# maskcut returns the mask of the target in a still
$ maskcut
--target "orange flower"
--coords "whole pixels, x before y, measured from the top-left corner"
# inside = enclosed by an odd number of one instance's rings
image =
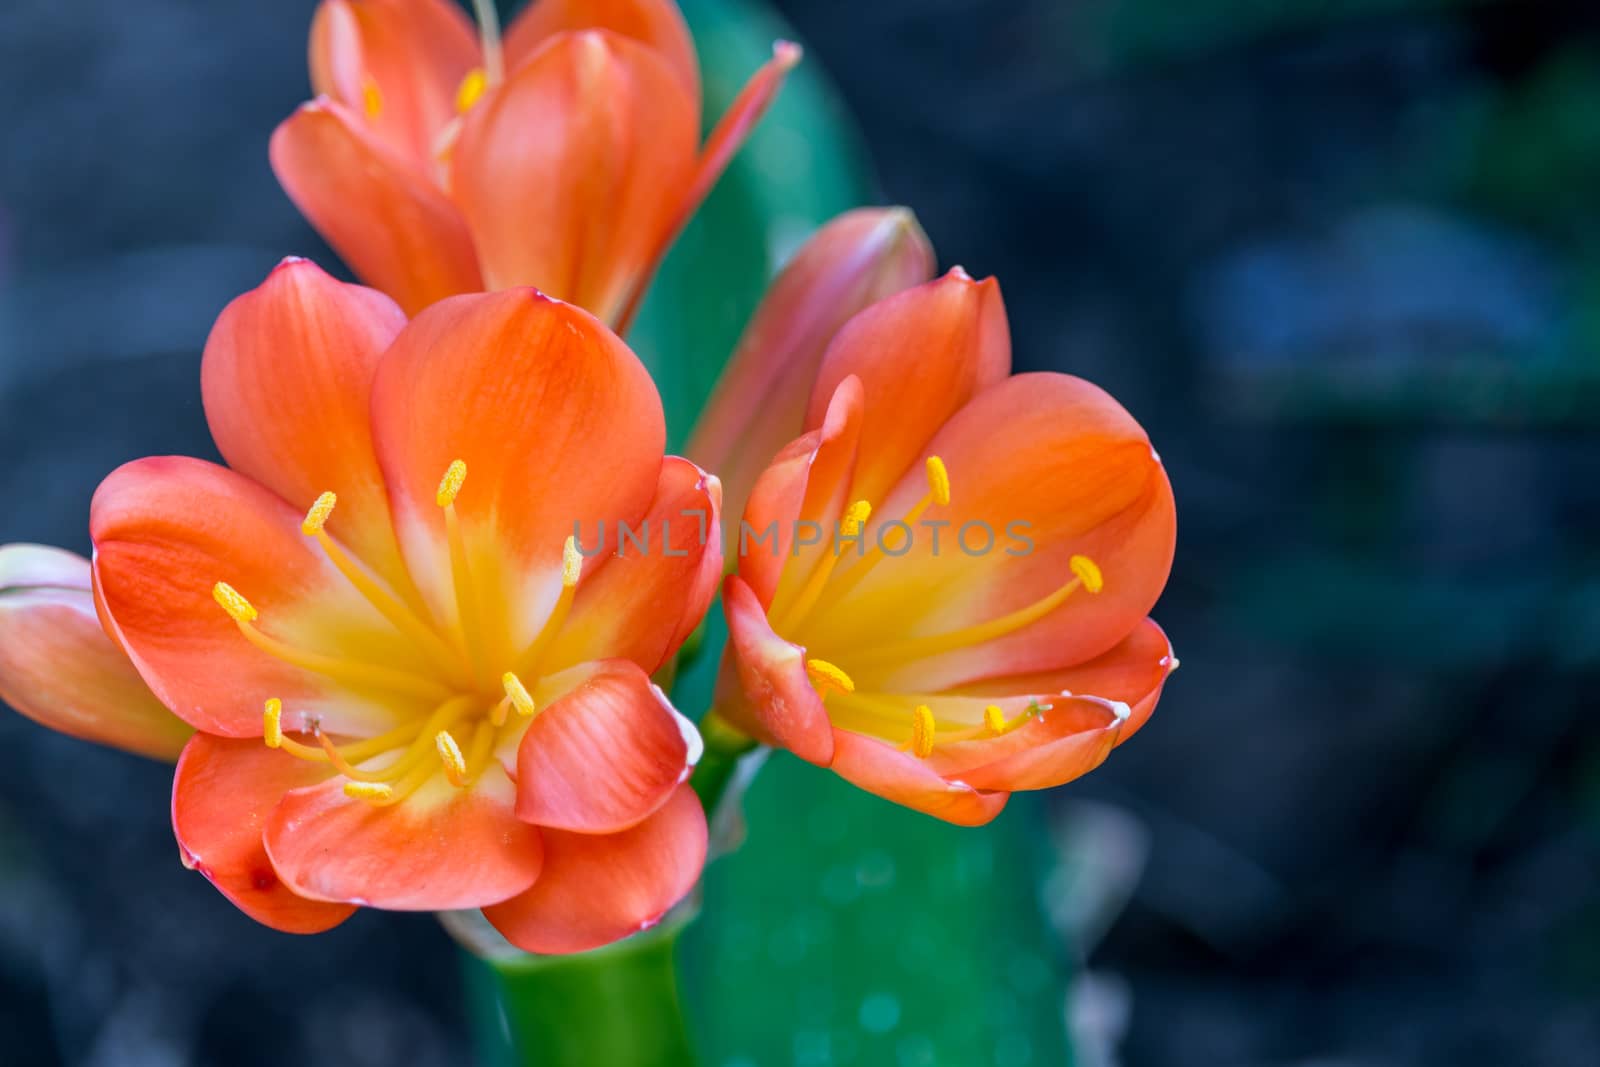
[[[1146,722],[1176,661],[1162,631],[1146,616],[1165,584],[1175,547],[1174,504],[1165,471],[1140,426],[1106,393],[1078,378],[1047,372],[1010,377],[1010,334],[996,281],[974,281],[959,270],[884,300],[851,319],[827,350],[810,394],[804,434],[779,453],[759,479],[745,510],[738,568],[723,587],[731,638],[715,712],[734,727],[833,770],[864,789],[952,822],[977,825],[994,818],[1014,790],[1054,787],[1090,771]]]
[[[311,27],[310,64],[315,97],[281,125],[271,141],[272,164],[290,197],[355,271],[413,313],[446,295],[532,284],[625,330],[660,259],[774,97],[800,50],[782,41],[701,147],[701,89],[692,39],[673,0],[536,0],[500,40],[491,3],[479,2],[482,40],[451,0],[323,0]]]
[[[306,261],[289,261],[223,312],[205,349],[202,380],[206,414],[227,468],[189,458],[140,459],[107,477],[91,506],[95,590],[106,625],[158,698],[197,731],[177,764],[172,816],[183,856],[246,913],[277,929],[310,932],[338,924],[357,906],[437,910],[480,907],[511,941],[531,951],[564,953],[603,944],[653,923],[695,883],[707,835],[701,805],[685,783],[701,741],[649,679],[701,617],[722,571],[719,548],[698,523],[717,521],[719,484],[684,459],[663,456],[663,413],[647,373],[628,348],[590,314],[527,289],[454,297],[411,321],[378,292],[336,282]],[[654,546],[585,559],[574,539],[575,523],[649,525]]]

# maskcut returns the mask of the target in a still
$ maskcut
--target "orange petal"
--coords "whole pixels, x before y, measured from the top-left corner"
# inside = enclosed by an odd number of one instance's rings
[[[1138,423],[1103,390],[1079,379],[1052,373],[1018,375],[978,395],[928,444],[925,451],[943,457],[953,487],[950,506],[931,510],[923,521],[946,521],[939,545],[924,527],[904,556],[886,560],[828,615],[830,639],[848,648],[883,643],[882,619],[906,620],[894,639],[954,632],[1026,608],[1073,580],[1070,557],[1081,554],[1096,562],[1105,579],[1099,595],[1080,590],[1040,620],[1009,634],[924,659],[873,677],[873,689],[936,691],[995,677],[1058,669],[1090,660],[1116,645],[1144,619],[1165,585],[1175,546],[1174,502],[1165,472]],[[908,474],[873,518],[902,514],[928,490],[922,470]]]
[[[584,574],[566,624],[550,653],[551,669],[607,658],[629,659],[652,673],[668,660],[703,618],[723,574],[719,481],[685,459],[666,457],[654,501],[644,518],[626,529],[584,529],[580,542],[584,551],[597,558]]]
[[[506,68],[514,72],[557,34],[583,30],[606,30],[640,42],[656,50],[671,67],[693,99],[699,100],[699,70],[690,30],[673,0],[535,0],[508,26],[504,41]]]
[[[526,289],[456,298],[427,310],[402,332],[380,366],[372,395],[375,437],[402,543],[413,573],[442,618],[455,612],[442,514],[434,499],[441,476],[454,460],[464,460],[468,474],[455,506],[481,573],[475,575],[480,588],[497,591],[506,611],[504,633],[517,648],[532,640],[559,591],[563,546],[577,531],[637,522],[654,497],[661,469],[665,430],[661,405],[648,374],[626,345],[588,313]]]
[[[717,705],[720,714],[768,744],[788,749],[808,761],[826,766],[833,757],[834,733],[822,700],[809,680],[805,665],[805,650],[775,635],[755,594],[738,575],[730,575],[724,584],[724,606],[730,633],[728,650],[747,704]]]
[[[825,355],[811,395],[806,422],[807,428],[820,424],[837,384],[850,375],[860,378],[864,392],[863,445],[851,496],[871,500],[876,509],[886,493],[909,469],[920,471],[930,440],[946,421],[979,391],[1004,379],[1010,369],[1009,329],[998,285],[993,278],[978,282],[957,267],[941,278],[891,296],[860,313],[841,329]]]
[[[701,751],[701,740],[692,723],[679,715],[640,667],[623,659],[592,664],[593,670],[585,680],[553,704],[540,710],[522,737],[517,757],[517,817],[536,825],[591,834],[614,833],[633,826],[661,807],[688,776]]]
[[[707,825],[699,799],[688,785],[682,785],[659,811],[638,825],[615,835],[591,835],[545,830],[545,866],[531,890],[503,903],[483,909],[486,917],[511,942],[526,951],[547,954],[568,953],[597,948],[653,926],[695,886],[703,867],[707,848]]]
[[[704,467],[717,471],[723,482],[727,514],[736,522],[757,476],[783,444],[802,433],[806,405],[825,350],[846,321],[875,302],[929,279],[934,266],[933,250],[911,212],[903,208],[866,208],[844,213],[825,225],[806,243],[767,290],[690,439],[685,453]]]
[[[168,761],[175,760],[194,730],[166,710],[144,683],[124,652],[107,636],[98,619],[92,596],[90,562],[74,554],[47,546],[0,545],[0,698],[24,715],[60,733]]]
[[[800,46],[784,41],[775,42],[773,57],[757,71],[742,89],[707,139],[683,194],[677,200],[632,280],[623,309],[615,318],[622,333],[626,331],[641,303],[654,272],[672,244],[709,194],[739,149],[775,99],[788,73],[801,60]]]
[[[337,281],[307,260],[287,259],[259,287],[237,298],[222,312],[208,339],[202,364],[202,390],[211,432],[228,464],[298,507],[307,508],[325,491],[336,492],[339,504],[327,525],[328,531],[392,580],[399,577],[399,559],[384,486],[372,443],[370,417],[371,382],[380,356],[405,324],[405,316],[391,300],[375,291]]]
[[[1000,696],[1016,693],[1039,693],[1062,692],[1091,696],[1124,704],[1130,709],[1130,715],[1119,732],[1116,743],[1120,745],[1140,729],[1151,716],[1167,679],[1178,665],[1168,637],[1152,619],[1145,619],[1116,646],[1092,660],[1059,670],[997,679],[987,679],[971,686],[965,691]]]
[[[780,592],[798,587],[823,555],[833,550],[832,538],[840,513],[852,500],[847,494],[857,454],[862,410],[860,383],[852,377],[839,384],[822,425],[792,442],[777,454],[754,483],[738,531],[729,531],[729,544],[738,554],[737,570],[766,608]]]
[[[300,649],[383,664],[412,662],[416,655],[299,531],[303,514],[257,484],[222,467],[185,457],[139,459],[113,472],[95,492],[90,519],[96,586],[111,629],[157,697],[191,726],[227,737],[261,737],[263,700],[277,696],[292,713],[318,719],[328,731],[361,737],[392,728],[397,716],[421,715],[428,709],[406,698],[350,687],[268,655],[246,640],[212,595],[216,582],[229,582],[260,612],[259,629]]]
[[[323,0],[312,21],[309,56],[313,93],[332,97],[360,117],[369,134],[425,173],[431,166],[438,134],[456,116],[456,93],[466,74],[481,61],[477,35],[462,10],[449,0]]]
[[[859,787],[892,801],[955,824],[967,826],[982,825],[994,820],[1011,796],[1008,792],[983,792],[959,781],[948,781],[935,772],[928,763],[881,740],[836,728],[833,770]]]
[[[979,790],[1017,791],[1052,788],[1073,780],[1100,766],[1117,742],[1124,724],[1121,714],[1128,709],[1103,700],[1060,695],[1049,698],[1026,722],[997,737],[939,745],[927,762],[930,768],[947,779],[959,781]]]
[[[492,761],[468,788],[456,788],[439,772],[407,799],[386,807],[345,796],[342,778],[289,792],[267,819],[263,838],[274,869],[288,886],[305,897],[397,910],[446,910],[485,907],[524,892],[539,876],[544,856],[540,830],[515,818],[515,786],[496,762]]]
[[[293,892],[280,880],[267,855],[262,838],[264,823],[287,791],[312,785],[328,776],[328,765],[299,760],[254,741],[229,740],[200,733],[186,747],[176,769],[172,801],[173,824],[184,863],[200,872],[243,912],[265,925],[288,933],[317,933],[338,925],[355,910],[354,906],[307,899]]]
[[[364,280],[392,297],[411,314],[446,296],[483,289],[471,236],[458,210],[424,172],[361,128],[359,118],[341,104],[322,98],[301,107],[275,130],[270,145],[271,164],[286,192],[309,221]]]
[[[452,156],[452,187],[475,240],[488,289],[532,285],[613,321],[631,282],[651,261],[655,239],[667,225],[677,202],[675,192],[690,182],[698,131],[697,104],[659,53],[635,41],[598,30],[555,37],[466,117]]]

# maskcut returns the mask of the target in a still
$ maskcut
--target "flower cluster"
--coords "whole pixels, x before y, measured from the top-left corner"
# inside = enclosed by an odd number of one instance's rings
[[[1014,791],[1056,787],[1093,769],[1147,722],[1177,659],[1149,617],[1172,565],[1176,513],[1165,469],[1138,422],[1097,386],[1059,372],[1015,375],[999,283],[955,269],[936,279],[933,249],[907,210],[860,208],[822,227],[772,283],[682,457],[665,455],[662,407],[650,375],[619,335],[661,256],[799,56],[782,43],[705,145],[698,144],[699,75],[688,30],[670,0],[538,0],[502,37],[489,16],[477,32],[446,0],[324,0],[312,24],[311,69],[317,95],[272,137],[272,159],[288,192],[373,289],[337,282],[307,260],[288,259],[217,319],[200,365],[205,412],[224,466],[178,456],[137,460],[108,475],[90,507],[93,561],[34,545],[0,548],[0,697],[47,727],[176,763],[171,814],[182,857],[248,915],[281,931],[319,932],[364,906],[400,910],[478,909],[516,946],[542,954],[589,950],[653,925],[695,886],[707,853],[707,821],[694,772],[706,745],[661,687],[720,590],[730,636],[704,729],[725,751],[777,745],[880,796],[956,824],[993,820]],[[939,551],[938,531],[1024,530],[1028,551]],[[644,551],[584,546],[582,529],[656,531]],[[759,550],[745,550],[739,529],[770,531]]]

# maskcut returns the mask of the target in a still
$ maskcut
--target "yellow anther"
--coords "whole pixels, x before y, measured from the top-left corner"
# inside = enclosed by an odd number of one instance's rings
[[[853,537],[859,534],[872,512],[872,507],[869,501],[862,499],[848,506],[841,520],[841,534],[845,537]]]
[[[440,481],[436,495],[436,503],[441,509],[452,506],[466,478],[467,468],[463,460],[457,459],[451,463]]]
[[[282,709],[282,701],[278,698],[271,698],[266,701],[263,716],[263,736],[266,747],[274,749],[281,748],[283,741],[283,735],[281,723]]]
[[[525,717],[534,715],[537,706],[528,691],[514,672],[507,672],[501,677],[505,694],[520,715]]]
[[[926,705],[918,705],[913,712],[911,750],[917,758],[926,758],[932,754],[936,730],[936,723],[932,710]]]
[[[455,104],[457,112],[463,114],[470,110],[482,96],[487,88],[488,82],[486,71],[480,67],[475,67],[467,73],[461,82],[456,93]]]
[[[848,674],[832,663],[819,659],[808,659],[805,664],[806,672],[814,688],[818,690],[819,695],[826,696],[826,690],[831,688],[841,693],[847,694],[855,692],[855,684]]]
[[[440,730],[435,737],[435,746],[448,778],[453,785],[462,786],[466,784],[467,776],[467,764],[459,745],[448,730]]]
[[[1087,556],[1075,555],[1069,561],[1070,568],[1090,594],[1097,594],[1102,591],[1104,584],[1103,574],[1097,564]]]
[[[939,456],[930,456],[926,461],[926,473],[929,486],[935,505],[944,506],[950,504],[951,492],[950,478],[946,466]]]
[[[333,492],[324,492],[318,497],[303,520],[301,528],[303,533],[308,536],[313,536],[321,532],[326,522],[336,506],[337,498]]]
[[[393,795],[393,789],[390,785],[383,783],[355,781],[347,781],[343,787],[343,791],[346,796],[355,799],[369,801],[388,801]]]
[[[572,588],[578,583],[583,566],[584,558],[577,546],[576,537],[569,536],[564,545],[563,552],[562,577],[563,587]]]
[[[997,736],[1006,732],[1007,728],[1007,722],[1003,710],[997,705],[990,704],[984,710],[984,726],[990,734]]]
[[[383,98],[380,90],[376,82],[370,75],[363,80],[362,91],[362,103],[366,116],[370,119],[376,119],[381,113],[383,109]]]
[[[258,617],[258,612],[246,598],[226,582],[217,582],[213,588],[213,598],[235,622],[243,624],[254,622]]]

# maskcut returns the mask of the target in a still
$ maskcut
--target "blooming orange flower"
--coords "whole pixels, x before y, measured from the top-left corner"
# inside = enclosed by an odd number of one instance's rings
[[[657,264],[775,95],[800,51],[786,42],[748,84],[704,144],[700,145],[701,88],[692,39],[673,0],[536,0],[509,28],[502,45],[489,3],[479,3],[482,39],[451,0],[322,0],[311,29],[310,64],[315,99],[283,123],[271,141],[272,164],[290,197],[356,272],[412,313],[447,295],[531,284],[625,329]]]
[[[720,549],[696,521],[715,523],[720,486],[688,461],[663,455],[663,413],[648,374],[624,344],[587,312],[525,289],[447,299],[410,321],[383,295],[333,281],[309,262],[289,261],[223,312],[205,349],[202,382],[208,423],[231,469],[188,458],[141,459],[109,475],[93,499],[94,589],[105,624],[159,700],[197,731],[177,764],[172,816],[183,856],[246,913],[278,929],[307,932],[336,925],[357,906],[437,910],[479,907],[513,943],[536,952],[569,952],[609,942],[654,922],[695,883],[707,843],[704,812],[685,780],[701,749],[698,735],[649,681],[702,615],[721,574]],[[650,550],[583,557],[573,536],[577,523],[646,525],[659,539]]]
[[[976,281],[957,271],[884,300],[851,319],[827,350],[810,394],[805,434],[781,451],[757,482],[746,508],[738,568],[723,587],[731,638],[715,712],[736,728],[833,770],[862,788],[952,822],[975,825],[994,818],[1014,790],[1054,787],[1090,771],[1145,723],[1175,662],[1165,635],[1146,615],[1164,586],[1175,550],[1174,504],[1165,471],[1140,426],[1103,390],[1055,372],[1010,376],[1010,334],[996,281]]]

